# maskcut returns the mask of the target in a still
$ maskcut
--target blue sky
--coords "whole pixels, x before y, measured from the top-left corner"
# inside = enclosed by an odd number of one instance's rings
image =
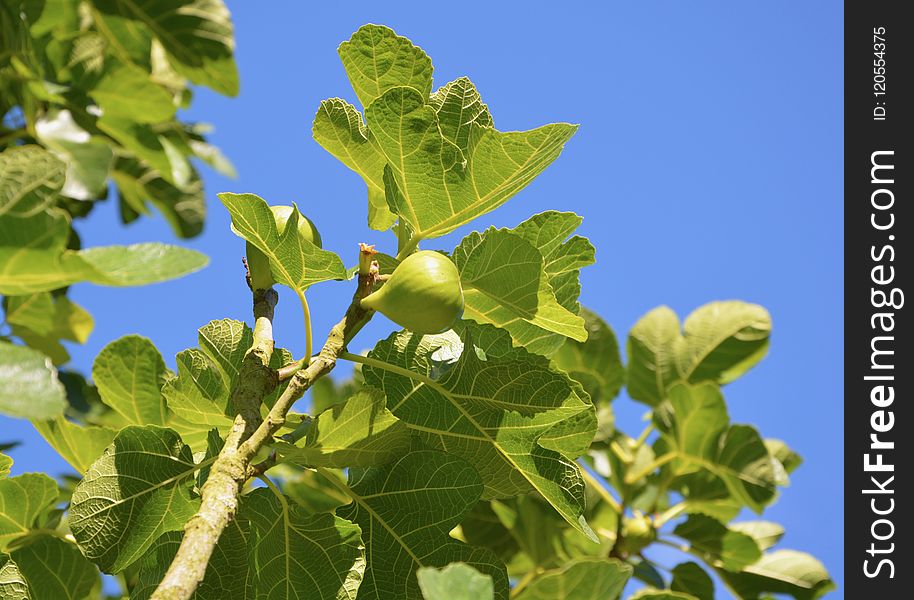
[[[211,256],[211,267],[184,280],[138,289],[107,289],[78,284],[71,295],[96,316],[97,326],[87,346],[71,348],[74,367],[88,373],[93,358],[105,344],[129,332],[153,339],[173,368],[175,353],[196,343],[196,328],[215,318],[249,319],[249,301],[239,264],[244,244],[228,231],[229,218],[214,196],[219,191],[256,192],[273,204],[295,201],[319,227],[325,245],[353,264],[360,240],[391,251],[394,237],[366,229],[364,184],[310,139],[310,124],[320,100],[334,96],[355,99],[334,49],[363,23],[386,23],[424,48],[434,61],[436,86],[465,74],[475,82],[501,130],[526,129],[557,120],[582,124],[559,160],[509,204],[429,247],[452,248],[469,230],[513,225],[545,209],[571,210],[585,217],[581,230],[597,247],[597,264],[584,271],[582,302],[602,314],[622,339],[641,314],[664,303],[683,315],[710,300],[741,299],[765,305],[775,324],[769,356],[745,377],[725,389],[733,421],[756,424],[765,436],[783,438],[806,459],[767,518],[787,526],[783,546],[811,552],[824,562],[839,584],[843,579],[843,348],[843,75],[842,6],[831,2],[606,2],[585,4],[524,2],[402,3],[260,3],[228,2],[235,19],[242,93],[232,100],[199,89],[187,118],[208,121],[217,128],[212,138],[238,166],[238,180],[204,171],[210,214],[204,234],[187,244]],[[121,227],[111,202],[77,227],[91,245],[175,239],[161,217]],[[2,438],[27,442],[13,452],[16,472],[68,470],[25,422],[1,419]],[[309,292],[318,341],[338,317],[352,290],[344,283],[328,283]],[[299,356],[304,350],[301,315],[293,295],[283,294],[276,326],[280,342]],[[642,407],[621,396],[615,406],[620,424],[639,432]],[[351,345],[361,350],[394,327],[378,318]]]

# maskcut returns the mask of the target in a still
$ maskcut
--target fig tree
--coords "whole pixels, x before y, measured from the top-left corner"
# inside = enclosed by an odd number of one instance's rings
[[[429,334],[440,333],[449,329],[462,314],[464,306],[463,293],[457,268],[449,258],[439,253],[430,251],[419,251],[404,259],[395,269],[386,283],[377,291],[362,299],[361,307],[380,312],[399,325],[418,334]]]
[[[253,289],[268,289],[275,283],[270,270],[269,259],[257,248],[249,242],[246,245],[246,251],[249,271],[251,276],[251,285]],[[321,249],[322,243],[320,235],[313,222],[299,212],[298,225],[298,235]],[[283,205],[269,207],[273,215],[276,226],[280,235],[283,233],[295,207]]]

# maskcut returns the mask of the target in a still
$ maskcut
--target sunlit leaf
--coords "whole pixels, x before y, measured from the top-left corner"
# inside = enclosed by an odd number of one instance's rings
[[[57,371],[46,356],[31,348],[0,341],[0,380],[3,384],[0,388],[0,412],[12,416],[33,419],[48,419],[62,414],[66,406],[66,400],[63,387],[58,380]]]
[[[57,194],[64,184],[66,165],[51,153],[36,145],[11,146],[0,153],[0,216],[30,217],[39,213],[54,204]]]
[[[362,368],[366,381],[384,390],[389,410],[431,446],[459,455],[476,465],[484,482],[486,498],[507,497],[536,490],[542,494],[566,520],[587,535],[594,536],[583,517],[584,487],[573,453],[580,450],[579,438],[571,437],[565,442],[554,438],[548,450],[537,440],[560,422],[594,410],[590,402],[580,397],[568,377],[551,369],[546,358],[513,347],[508,334],[496,328],[464,322],[460,338],[453,332],[422,337],[407,331],[396,333],[377,344],[369,357],[418,373],[421,378],[408,378],[400,374],[371,366]],[[459,358],[453,365],[435,361],[443,348],[459,352]],[[581,428],[596,429],[595,418],[579,421]]]

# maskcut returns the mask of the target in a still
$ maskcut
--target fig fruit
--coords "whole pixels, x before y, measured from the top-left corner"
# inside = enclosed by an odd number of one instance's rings
[[[656,532],[650,518],[640,513],[636,512],[631,518],[624,516],[621,533],[623,550],[629,554],[637,553],[645,547],[652,543],[656,537]]]
[[[260,250],[248,242],[246,246],[246,251],[249,271],[251,276],[251,285],[253,289],[267,289],[273,286],[275,282],[271,274],[269,260]],[[322,243],[318,230],[310,220],[299,212],[298,225],[298,235],[321,249]],[[279,206],[270,206],[278,232],[281,236],[295,207],[281,205]]]
[[[430,251],[419,251],[407,257],[395,269],[388,280],[380,289],[361,300],[361,307],[380,312],[402,327],[422,335],[440,333],[449,329],[462,314],[464,306],[464,299],[457,268],[449,258],[439,253]]]

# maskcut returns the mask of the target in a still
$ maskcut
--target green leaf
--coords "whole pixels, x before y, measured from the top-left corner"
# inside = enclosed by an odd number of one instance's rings
[[[420,240],[441,236],[498,207],[526,186],[559,155],[565,143],[576,131],[576,125],[554,124],[523,132],[500,132],[492,128],[471,124],[466,147],[458,147],[441,133],[454,126],[452,114],[438,113],[433,106],[427,104],[428,96],[408,87],[392,87],[368,106],[366,112],[368,124],[388,162],[385,177],[385,189],[396,188],[387,192],[388,203],[393,211],[406,221]]]
[[[406,86],[417,92],[423,99],[427,99],[431,91],[433,67],[429,58],[419,47],[413,45],[407,38],[398,36],[390,29],[382,25],[367,24],[358,29],[347,42],[343,42],[339,47],[338,52],[353,88],[363,107],[367,107],[389,89],[400,86]]]
[[[457,562],[448,565],[442,569],[437,569],[433,567],[422,567],[417,572],[417,578],[424,600],[488,600],[494,598],[494,588],[491,576],[482,574],[465,563]]]
[[[6,322],[12,326],[24,327],[39,335],[45,336],[50,334],[54,327],[54,315],[55,311],[54,300],[51,294],[47,292],[42,292],[34,294],[21,296],[11,296],[6,298],[5,315]]]
[[[66,179],[60,194],[79,200],[95,200],[106,191],[109,171],[113,163],[114,154],[108,141],[99,137],[93,137],[75,122],[69,110],[52,110],[34,123],[37,139],[66,163]]]
[[[587,336],[582,318],[560,305],[544,271],[544,259],[540,251],[530,243],[509,230],[490,228],[483,234],[474,232],[464,238],[454,252],[454,261],[459,271],[464,288],[467,315],[479,322],[488,322],[505,327],[520,319],[540,329],[539,336],[551,332],[583,342]]]
[[[350,502],[350,497],[340,490],[344,483],[344,478],[333,471],[323,471],[319,473],[313,470],[302,470],[290,476],[283,476],[283,492],[308,514],[314,514],[331,511]],[[333,477],[336,481],[332,484],[327,477]]]
[[[732,530],[722,523],[712,518],[701,515],[691,515],[686,521],[676,526],[674,534],[688,541],[693,549],[703,554],[707,563],[717,565],[729,571],[738,571],[755,562],[761,557],[761,551],[753,538],[747,534]]]
[[[172,171],[171,163],[162,144],[162,138],[150,125],[137,122],[129,118],[113,114],[104,114],[97,121],[98,128],[117,142],[133,156],[144,161],[154,172],[173,184],[175,183]]]
[[[38,214],[54,204],[58,193],[64,184],[66,165],[51,153],[37,145],[11,146],[0,153],[0,216],[29,217]]]
[[[110,343],[102,349],[93,363],[92,376],[103,402],[122,416],[130,423],[137,425],[165,425],[167,421],[167,410],[160,391],[169,374],[163,359],[151,341],[138,335],[128,335]]]
[[[104,450],[113,440],[117,431],[109,427],[77,424],[61,416],[51,420],[37,420],[31,421],[34,427],[48,443],[54,449],[80,474],[84,474],[95,460],[101,455]]]
[[[765,444],[773,458],[775,458],[783,467],[787,474],[791,473],[802,464],[803,460],[801,456],[790,448],[784,441],[777,439],[770,439],[765,439]]]
[[[493,127],[494,123],[487,106],[482,102],[481,97],[472,82],[466,77],[461,77],[439,88],[429,99],[429,104],[438,114],[442,135],[449,141],[460,148],[468,147],[473,124],[481,127]]]
[[[27,345],[47,355],[56,366],[69,361],[69,353],[59,342],[60,338],[84,344],[93,328],[94,323],[90,314],[64,296],[54,298],[47,291],[27,296],[12,296],[7,298],[7,321],[13,335],[18,337]]]
[[[673,577],[670,587],[672,591],[687,593],[693,596],[699,600],[715,600],[714,587],[713,581],[706,571],[695,562],[686,562],[680,564],[673,568],[672,573]]]
[[[38,525],[38,521],[58,499],[58,487],[55,481],[46,475],[38,473],[27,473],[16,477],[0,479],[0,551],[5,551],[14,540],[28,534],[30,530]]]
[[[151,38],[156,38],[165,50],[169,61],[177,71],[199,85],[204,85],[222,94],[233,96],[238,94],[238,73],[233,57],[234,45],[232,25],[229,12],[221,0],[166,0],[162,2],[147,0],[126,3],[118,0],[92,0],[99,19],[99,29],[113,46],[115,53],[123,59],[137,61],[141,66],[150,64]]]
[[[460,338],[454,332],[422,337],[407,331],[396,333],[377,344],[369,357],[420,374],[418,379],[367,365],[362,369],[366,382],[385,390],[389,410],[415,432],[426,444],[458,455],[478,466],[485,485],[485,498],[507,497],[538,490],[566,520],[587,536],[594,536],[584,518],[584,485],[575,460],[581,448],[578,436],[568,436],[566,442],[556,437],[547,449],[537,441],[557,424],[594,410],[589,401],[581,397],[568,377],[552,369],[545,358],[513,347],[509,334],[493,327],[463,321]],[[596,419],[584,419],[577,422],[582,431],[595,431]],[[440,362],[442,355],[459,353],[459,358],[453,365]]]
[[[255,246],[269,258],[274,277],[278,282],[297,290],[303,290],[316,283],[329,280],[346,278],[346,270],[340,258],[334,253],[321,249],[298,235],[298,211],[293,211],[283,232],[278,232],[272,212],[264,200],[253,194],[220,193],[219,197],[230,213],[235,233]]]
[[[83,553],[107,573],[120,572],[142,556],[155,540],[165,532],[180,530],[188,519],[195,514],[200,500],[191,496],[192,475],[196,469],[190,449],[173,430],[153,426],[128,426],[120,431],[101,457],[96,460],[73,492],[69,516],[69,526]]]
[[[776,523],[765,521],[742,521],[730,523],[727,527],[731,530],[742,533],[751,537],[762,551],[766,551],[778,543],[784,534],[784,528],[780,525]]]
[[[765,592],[789,595],[798,600],[816,600],[836,587],[824,566],[813,557],[805,553],[792,550],[780,550],[764,555],[757,563],[745,568],[741,573],[717,572],[734,592],[743,600],[760,600]]]
[[[722,480],[734,499],[758,512],[775,497],[778,476],[775,465],[758,433],[751,427],[743,425],[730,425],[724,400],[715,384],[706,383],[701,385],[675,384],[669,391],[670,414],[655,413],[655,423],[662,434],[661,445],[670,447],[654,448],[659,457],[666,452],[673,452],[678,459],[671,466],[678,475],[700,471],[710,472]]]
[[[198,251],[157,243],[138,244],[130,246],[105,246],[76,251],[65,250],[69,231],[69,220],[64,212],[54,209],[27,219],[0,217],[0,293],[8,295],[21,295],[44,291],[49,291],[83,281],[110,286],[132,286],[159,282],[182,276],[200,269],[207,264],[208,259]]]
[[[135,66],[123,64],[109,60],[104,74],[90,91],[90,95],[97,101],[106,115],[112,115],[130,119],[139,123],[157,123],[170,120],[174,117],[176,108],[171,94],[164,88],[152,81],[148,72]]]
[[[283,459],[308,467],[366,467],[385,463],[409,451],[410,441],[408,429],[385,408],[384,394],[373,388],[363,388],[344,403],[329,408],[317,416],[312,422],[302,445],[277,444],[276,448]]]
[[[31,600],[27,583],[19,570],[18,566],[11,558],[6,555],[0,554],[0,598],[7,600]]]
[[[618,560],[598,558],[580,558],[568,563],[562,568],[546,572],[534,579],[521,593],[516,596],[517,600],[549,600],[560,598],[567,600],[613,600],[619,597],[626,583],[632,575],[632,567]]]
[[[594,404],[606,403],[612,400],[619,392],[624,380],[625,371],[621,361],[618,344],[613,331],[597,314],[583,308],[581,313],[584,319],[588,337],[584,343],[568,339],[552,358],[557,367],[569,374],[572,378],[580,382],[589,395]]]
[[[495,595],[499,600],[507,600],[507,579],[504,568],[490,551],[472,547],[452,539],[448,533],[479,498],[483,489],[482,483],[472,466],[460,458],[433,451],[419,450],[406,455],[386,466],[349,470],[351,504],[338,510],[338,515],[361,526],[368,566],[358,593],[359,600],[392,598],[417,599],[422,598],[415,573],[421,567],[441,567],[453,562],[464,562],[493,579]]]
[[[240,516],[249,522],[254,540],[251,551],[249,579],[253,580],[258,597],[277,600],[315,598],[354,598],[365,569],[365,559],[360,527],[331,514],[309,515],[299,507],[279,499],[267,490],[260,488],[242,498]]]
[[[253,340],[253,333],[247,325],[239,321],[225,319],[211,322],[197,330],[199,347],[181,351],[176,357],[178,368],[178,377],[169,379],[161,389],[169,408],[188,426],[204,433],[215,426],[224,434],[231,426],[234,416],[233,407],[228,406],[230,393],[234,389],[241,363]]]
[[[49,359],[36,350],[2,341],[0,341],[0,380],[3,384],[0,388],[0,412],[11,416],[32,419],[48,419],[62,414],[66,406],[66,400],[63,387],[58,380],[56,370]]]
[[[100,585],[98,571],[79,551],[75,544],[50,535],[40,535],[26,545],[12,552],[11,557],[18,567],[22,579],[27,583],[30,595],[25,597],[34,599],[85,600],[96,585]],[[2,576],[0,579],[0,597],[9,598],[3,592]]]
[[[250,599],[255,598],[248,570],[250,533],[248,523],[236,517],[228,525],[221,535],[207,566],[203,580],[197,588],[192,598],[198,600]],[[172,531],[164,534],[156,540],[144,556],[137,564],[139,572],[136,584],[131,591],[130,600],[148,600],[164,577],[176,554],[183,536],[182,532]]]
[[[677,381],[729,383],[743,374],[763,358],[767,351],[771,322],[766,310],[760,306],[737,301],[707,303],[689,315],[681,333],[678,316],[666,306],[652,310],[639,320],[629,333],[628,346],[629,364],[627,378],[628,393],[632,398],[654,406],[663,400],[670,385]]]
[[[58,491],[56,482],[43,473],[26,473],[18,476],[0,479],[0,551],[5,551],[13,541],[28,534],[31,529],[38,526],[38,522],[57,501]]]
[[[644,589],[629,597],[628,600],[698,600],[696,597],[686,593],[651,589]]]
[[[9,475],[10,471],[13,461],[10,457],[4,454],[0,453],[0,479],[4,479]]]
[[[157,171],[146,168],[134,159],[120,158],[111,176],[117,185],[122,204],[122,220],[128,221],[133,219],[124,219],[124,205],[129,206],[136,216],[147,213],[146,200],[150,201],[165,217],[171,227],[179,237],[188,238],[198,235],[202,230],[206,214],[206,207],[202,184],[197,174],[193,172],[189,183],[180,189],[160,175]],[[167,179],[172,177],[166,173]]]
[[[332,98],[322,101],[312,125],[312,133],[315,140],[326,150],[349,168],[359,174],[365,182],[368,190],[368,223],[373,230],[388,230],[397,218],[389,209],[385,195],[383,176],[386,159],[377,146],[359,111],[346,101],[338,98]]]
[[[198,271],[207,265],[209,261],[206,256],[195,250],[159,243],[143,243],[127,246],[108,246],[91,248],[78,251],[77,256],[92,269],[87,274],[86,280],[97,284],[117,287],[146,285],[171,280]]]

